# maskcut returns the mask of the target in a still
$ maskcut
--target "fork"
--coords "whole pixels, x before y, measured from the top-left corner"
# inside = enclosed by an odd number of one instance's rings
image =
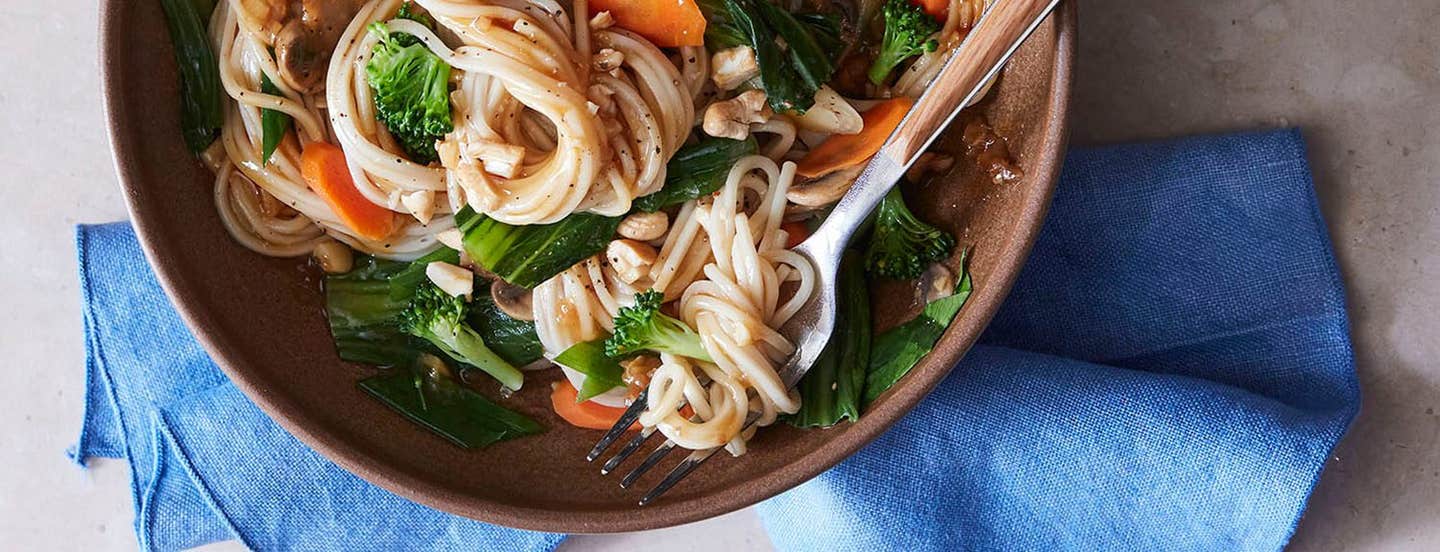
[[[813,296],[779,331],[795,342],[796,350],[777,372],[786,386],[792,389],[815,362],[833,334],[837,312],[837,275],[841,258],[851,237],[915,160],[934,141],[964,107],[975,101],[1023,42],[1056,6],[1060,0],[1001,0],[988,9],[936,78],[818,229],[805,242],[792,249],[814,265],[817,282]],[[694,451],[670,471],[659,484],[641,498],[638,505],[644,506],[654,501],[724,447]],[[638,418],[648,404],[648,389],[641,392],[611,429],[601,438],[587,456],[587,461],[596,461]],[[677,446],[667,438],[619,482],[626,489],[666,457]],[[602,475],[610,473],[642,446],[656,431],[646,427],[601,466]],[[753,412],[746,418],[743,431],[753,426],[759,415]]]

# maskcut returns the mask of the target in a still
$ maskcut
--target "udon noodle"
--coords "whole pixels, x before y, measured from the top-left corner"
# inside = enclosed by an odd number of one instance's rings
[[[223,224],[242,245],[264,255],[298,257],[333,241],[383,259],[412,260],[440,247],[441,235],[456,226],[453,215],[466,207],[508,225],[548,224],[580,212],[617,217],[630,213],[635,199],[659,191],[667,177],[667,162],[695,133],[700,113],[717,97],[709,51],[697,45],[663,50],[580,0],[414,0],[437,26],[395,17],[403,0],[335,0],[345,15],[320,83],[283,71],[277,54],[277,22],[265,19],[272,0],[223,0],[209,24],[210,45],[218,55],[226,103],[221,138],[203,156],[216,173],[214,199]],[[788,232],[781,225],[798,210],[786,197],[797,178],[795,162],[814,141],[815,129],[800,130],[795,116],[768,113],[748,131],[759,138],[760,150],[734,164],[719,191],[670,209],[665,232],[636,246],[656,248],[641,277],[626,277],[601,253],[539,284],[531,294],[536,332],[547,357],[613,333],[616,315],[646,289],[662,291],[678,318],[697,332],[710,361],[662,353],[648,383],[648,406],[639,423],[688,449],[726,448],[734,455],[745,453],[747,416],[763,426],[800,407],[800,397],[783,383],[776,372],[795,348],[779,330],[812,295],[816,278],[808,262],[787,248]],[[454,128],[437,142],[438,164],[414,163],[380,119],[365,68],[380,41],[369,29],[376,23],[412,36],[451,67],[450,96]],[[351,229],[330,204],[308,186],[301,165],[302,150],[317,141],[338,144],[359,196],[393,215],[398,225],[385,239],[368,238]],[[892,93],[918,96],[985,8],[986,0],[952,0],[939,40],[948,47],[921,56],[899,76]],[[295,130],[264,160],[263,109],[288,114]],[[625,406],[628,396],[623,386],[592,399],[607,406]],[[586,376],[563,366],[566,377],[578,388]]]

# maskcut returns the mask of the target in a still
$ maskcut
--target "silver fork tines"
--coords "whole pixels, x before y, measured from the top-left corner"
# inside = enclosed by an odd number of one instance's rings
[[[616,422],[597,443],[587,455],[587,461],[592,462],[596,459],[638,419],[645,409],[648,401],[648,389],[644,389]],[[609,470],[602,470],[602,474]],[[606,467],[611,467],[608,462]]]
[[[641,464],[623,477],[619,485],[623,488],[629,488],[638,478],[642,476],[657,464],[674,449],[676,445],[673,441],[667,439],[640,463]]]
[[[652,428],[645,428],[633,438],[613,457],[604,463],[600,471],[601,475],[606,475],[615,469],[621,463],[637,450],[651,435],[655,430]]]

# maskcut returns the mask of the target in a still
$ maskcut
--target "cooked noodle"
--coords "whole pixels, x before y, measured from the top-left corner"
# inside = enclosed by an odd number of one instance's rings
[[[219,140],[203,157],[215,172],[214,199],[221,222],[242,246],[269,256],[303,256],[332,239],[378,257],[410,261],[433,250],[465,206],[508,225],[548,224],[580,212],[624,217],[636,199],[660,190],[667,178],[667,162],[693,135],[705,108],[738,91],[720,91],[712,81],[711,52],[697,45],[664,50],[589,8],[587,0],[413,0],[438,26],[397,17],[403,0],[370,0],[352,5],[317,86],[287,72],[276,54],[279,22],[266,19],[257,0],[223,0],[208,24],[227,101]],[[795,348],[778,330],[807,302],[817,285],[812,266],[787,247],[786,215],[810,216],[817,208],[792,205],[785,198],[796,178],[795,158],[824,135],[812,129],[798,132],[795,115],[766,112],[762,122],[744,121],[760,150],[732,166],[720,190],[662,213],[669,225],[644,240],[658,250],[640,275],[623,276],[602,254],[591,257],[534,287],[531,296],[536,332],[547,357],[552,358],[578,343],[603,339],[615,330],[615,316],[648,289],[660,290],[682,321],[696,331],[710,362],[663,353],[648,381],[648,405],[639,422],[683,447],[745,453],[747,417],[763,427],[800,408],[800,399],[776,373]],[[375,23],[412,36],[451,67],[450,100],[454,128],[435,143],[438,163],[413,162],[380,118],[366,68],[381,40],[371,29]],[[398,222],[388,237],[371,240],[350,229],[326,198],[311,189],[302,171],[302,150],[318,141],[338,144],[360,200],[381,207]],[[892,93],[919,95],[980,16],[989,0],[951,0],[939,51],[921,56],[899,76]],[[288,114],[295,128],[264,161],[263,109]],[[628,391],[622,386],[590,400],[623,408]],[[578,389],[586,375],[562,366],[565,375]],[[264,93],[266,79],[279,93]]]

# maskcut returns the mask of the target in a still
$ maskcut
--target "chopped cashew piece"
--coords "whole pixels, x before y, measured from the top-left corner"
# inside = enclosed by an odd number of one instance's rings
[[[423,190],[405,194],[401,196],[401,204],[422,224],[428,224],[433,217],[435,209],[435,195],[433,191]]]
[[[479,159],[486,172],[504,178],[514,178],[519,174],[519,170],[525,156],[525,148],[518,145],[501,143],[484,140],[475,140],[462,143],[462,154],[468,157]]]
[[[592,30],[600,30],[608,28],[615,24],[615,19],[608,10],[596,13],[590,19],[589,24]]]
[[[766,94],[760,90],[748,90],[731,99],[713,103],[708,106],[705,112],[702,125],[703,130],[710,136],[742,140],[749,136],[750,124],[766,122],[773,113],[766,104]]]
[[[821,86],[815,96],[815,104],[796,120],[797,127],[807,131],[846,135],[859,133],[865,127],[861,116],[850,103],[828,86]]]
[[[608,72],[620,68],[624,61],[624,54],[611,48],[604,48],[592,56],[592,65],[595,70],[601,72]]]
[[[463,251],[463,233],[457,228],[450,228],[435,235],[437,241],[451,249],[459,251]]]
[[[634,240],[648,242],[659,238],[665,234],[669,226],[669,222],[667,214],[659,211],[650,213],[638,212],[628,216],[620,222],[617,231],[623,237]]]
[[[474,290],[474,273],[462,267],[439,261],[428,263],[425,271],[427,278],[443,291],[452,296],[458,297],[463,296],[468,298]]]
[[[953,295],[956,279],[955,274],[944,265],[939,263],[932,263],[919,278],[917,292],[922,305],[928,304],[937,300]]]
[[[633,284],[648,275],[651,266],[656,260],[658,253],[653,247],[646,243],[629,239],[612,240],[606,248],[606,257],[611,267],[621,279],[627,283]]]
[[[822,207],[835,202],[845,195],[865,165],[856,165],[836,170],[816,178],[793,184],[786,194],[787,199],[792,203],[808,207]]]
[[[338,274],[349,272],[353,267],[353,251],[346,245],[332,239],[327,239],[316,245],[311,254],[325,274]]]
[[[718,88],[723,91],[731,90],[759,74],[758,62],[754,51],[751,47],[742,45],[716,52],[712,57],[711,63],[712,71],[712,79]]]

